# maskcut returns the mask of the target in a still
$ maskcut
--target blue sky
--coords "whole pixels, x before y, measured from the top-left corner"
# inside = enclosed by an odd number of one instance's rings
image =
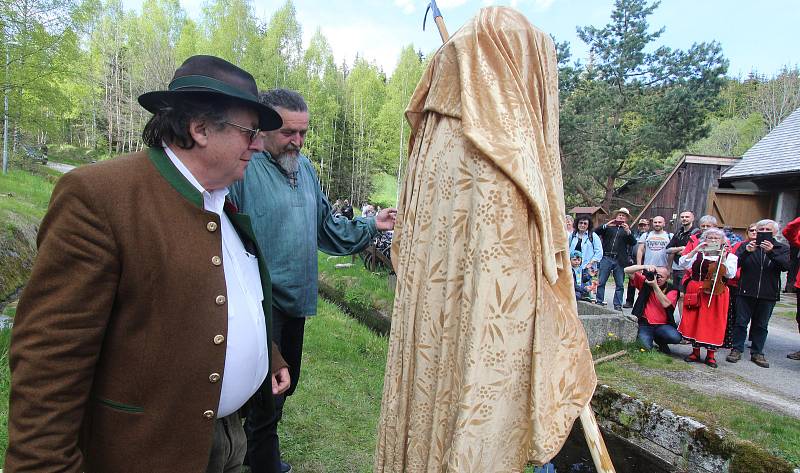
[[[666,28],[658,44],[685,50],[694,43],[716,40],[721,43],[725,57],[730,61],[729,76],[741,77],[754,70],[771,77],[785,65],[800,65],[800,0],[664,0],[650,18],[651,30],[662,26]],[[304,46],[319,27],[330,42],[339,63],[344,59],[350,64],[357,53],[381,65],[388,74],[394,69],[401,48],[410,44],[426,53],[434,51],[441,42],[430,17],[425,32],[421,29],[426,2],[421,0],[294,0],[299,22],[303,28]],[[575,33],[576,27],[592,25],[602,28],[608,21],[614,0],[437,0],[451,35],[483,6],[491,4],[511,5],[523,12],[535,26],[555,36],[558,41],[570,41],[573,58],[585,59],[588,49]],[[286,0],[254,0],[253,5],[257,17],[267,20]],[[199,18],[204,0],[179,0],[191,18]],[[127,9],[140,9],[141,0],[124,0]]]

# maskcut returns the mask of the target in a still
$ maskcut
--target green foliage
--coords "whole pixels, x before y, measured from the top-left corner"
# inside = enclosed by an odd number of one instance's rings
[[[283,87],[298,90],[305,97],[310,109],[310,128],[304,150],[317,168],[324,192],[334,198],[347,198],[357,205],[367,199],[373,189],[372,178],[380,169],[397,175],[400,156],[404,155],[408,132],[402,113],[421,72],[422,59],[409,45],[402,54],[395,78],[388,78],[375,64],[357,57],[352,65],[335,63],[329,40],[318,30],[305,50],[302,44],[302,29],[293,0],[288,0],[265,18],[257,18],[253,0],[212,0],[204,4],[201,17],[196,21],[189,19],[178,0],[145,0],[139,13],[125,10],[122,0],[26,0],[36,13],[22,19],[26,10],[14,2],[0,4],[0,18],[22,26],[12,31],[10,54],[10,104],[12,129],[22,130],[22,143],[35,145],[46,143],[52,148],[62,144],[94,150],[94,158],[111,157],[141,149],[140,133],[150,114],[138,105],[137,97],[147,91],[165,89],[178,65],[193,54],[212,54],[226,59],[252,73],[261,89]],[[52,17],[59,20],[43,26]],[[383,106],[389,97],[391,106]]]
[[[414,50],[413,45],[409,45],[402,49],[398,64],[386,87],[386,98],[378,114],[376,122],[377,130],[382,138],[377,141],[377,153],[376,166],[387,174],[397,174],[402,167],[403,162],[407,155],[409,143],[410,129],[404,115],[405,108],[408,106],[409,98],[416,86],[424,70],[425,64]]]
[[[90,163],[96,161],[100,161],[109,157],[101,153],[99,150],[83,148],[68,144],[61,144],[50,148],[48,152],[48,158],[53,161],[78,166]]]
[[[259,61],[259,39],[258,28],[251,4],[246,0],[217,0],[204,5],[202,19],[200,23],[202,34],[198,49],[202,54],[209,54],[220,57],[247,70],[253,70]],[[273,44],[271,51],[276,51]]]
[[[654,46],[664,29],[649,32],[648,17],[659,4],[640,0],[616,0],[609,24],[600,29],[592,26],[578,29],[579,37],[589,45],[593,60],[581,69],[579,79],[574,70],[582,68],[577,64],[570,71],[562,61],[560,70],[569,76],[569,80],[562,80],[561,143],[565,174],[572,178],[565,182],[567,193],[581,196],[586,203],[610,208],[618,188],[628,181],[660,171],[672,151],[684,147],[707,134],[706,116],[717,106],[717,95],[722,85],[727,62],[722,56],[721,47],[716,42],[696,44],[686,51]],[[568,52],[564,46],[559,46],[563,56]]]
[[[370,202],[383,208],[395,207],[397,204],[397,197],[398,185],[396,176],[385,173],[380,173],[374,177],[375,190],[369,199]]]
[[[766,128],[762,116],[757,113],[752,113],[748,116],[743,118],[728,118],[724,119],[714,118],[709,119],[710,131],[709,136],[692,144],[687,148],[690,152],[699,154],[725,156],[741,156],[761,138],[766,134]]]

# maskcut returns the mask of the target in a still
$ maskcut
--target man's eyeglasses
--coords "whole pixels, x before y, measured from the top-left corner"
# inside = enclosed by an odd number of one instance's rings
[[[233,123],[225,121],[224,124],[234,127],[238,129],[243,132],[249,133],[249,138],[251,145],[255,140],[259,134],[261,130],[257,128],[253,129],[240,125]]]

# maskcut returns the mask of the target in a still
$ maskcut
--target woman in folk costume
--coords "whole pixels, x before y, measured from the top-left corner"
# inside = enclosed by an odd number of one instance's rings
[[[680,257],[678,265],[683,269],[691,269],[691,276],[686,288],[681,314],[681,322],[677,330],[693,344],[693,352],[683,359],[688,362],[703,362],[700,358],[700,348],[706,348],[707,352],[705,363],[714,368],[718,367],[715,357],[716,350],[723,345],[727,323],[730,293],[723,278],[731,278],[736,275],[737,265],[737,258],[727,247],[723,230],[718,228],[710,228],[703,233],[697,245],[688,253]],[[721,260],[722,266],[717,267]]]
[[[506,7],[485,8],[435,53],[405,112],[412,129],[409,163],[401,194],[392,252],[398,279],[394,305],[374,471],[378,473],[448,472],[453,473],[521,473],[528,462],[545,463],[560,450],[574,422],[593,394],[596,378],[584,330],[577,316],[563,217],[565,212],[558,146],[557,64],[553,42],[547,34],[532,27],[520,13]]]

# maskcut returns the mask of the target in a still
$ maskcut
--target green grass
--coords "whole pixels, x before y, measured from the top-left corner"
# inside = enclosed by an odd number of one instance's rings
[[[57,162],[78,166],[101,160],[106,159],[105,150],[95,150],[78,147],[66,144],[51,147],[48,152],[48,159]]]
[[[597,346],[592,349],[593,358],[596,360],[607,355],[613,354],[623,350],[628,353],[624,357],[609,361],[608,363],[619,360],[628,360],[643,368],[652,369],[658,369],[668,371],[683,371],[691,369],[686,363],[677,363],[675,358],[666,355],[656,350],[646,350],[637,342],[623,342],[617,338],[611,336],[609,340]]]
[[[345,300],[348,304],[353,303],[365,307],[372,307],[384,310],[391,310],[394,294],[388,287],[387,276],[386,272],[371,273],[365,269],[362,258],[356,256],[354,261],[352,256],[334,257],[318,252],[319,272],[324,279],[344,291]],[[348,263],[355,263],[351,268],[335,268],[335,264]]]
[[[4,464],[5,454],[8,444],[8,420],[9,404],[8,406],[10,383],[10,374],[8,360],[8,352],[11,333],[11,329],[2,329],[0,332],[0,465]]]
[[[375,187],[375,190],[370,197],[369,201],[381,206],[382,208],[393,207],[397,206],[397,180],[395,176],[384,173],[381,173],[373,177],[373,183]]]
[[[376,335],[353,319],[343,314],[336,306],[321,300],[318,307],[318,315],[309,319],[306,324],[302,372],[298,391],[287,401],[280,432],[283,458],[293,465],[295,473],[308,473],[371,472],[381,398],[387,347],[387,339]]]
[[[38,169],[36,174],[24,170],[10,169],[7,175],[0,174],[0,221],[9,222],[13,220],[12,214],[24,218],[28,223],[38,222],[43,216],[46,210],[55,181],[60,175],[56,172],[43,167]]]

